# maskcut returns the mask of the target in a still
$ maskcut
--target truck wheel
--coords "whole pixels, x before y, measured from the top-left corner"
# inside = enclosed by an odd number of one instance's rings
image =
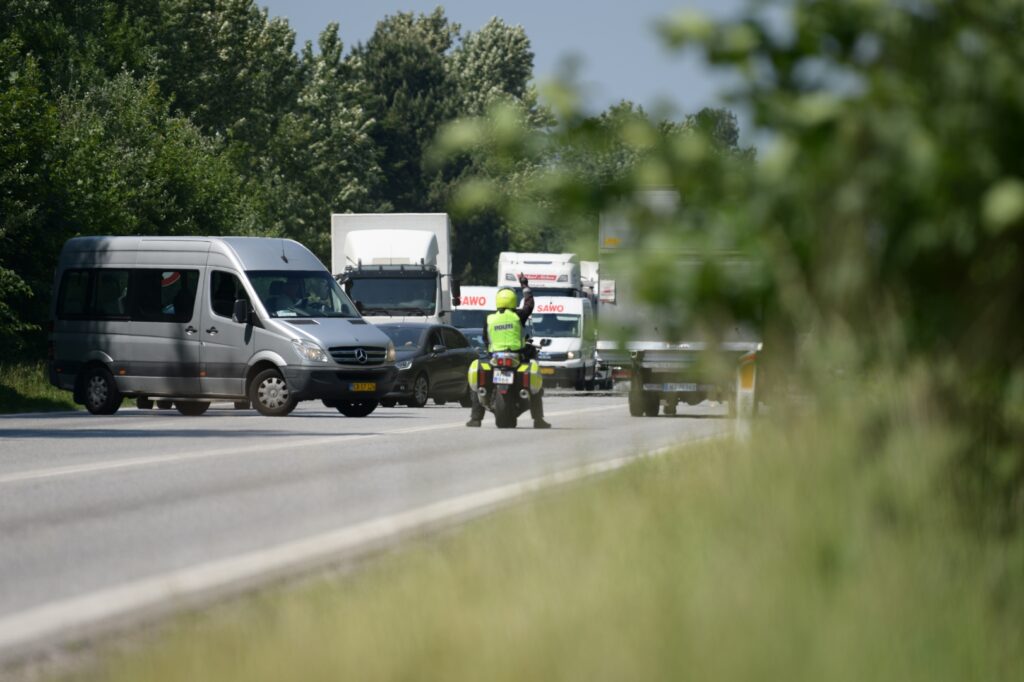
[[[378,400],[337,400],[336,410],[348,417],[365,417],[372,413],[376,408],[378,404]]]
[[[496,426],[500,429],[507,428],[515,428],[517,424],[517,416],[515,413],[515,406],[513,397],[508,394],[503,394],[499,391],[496,391],[493,400],[493,410],[495,417]]]
[[[182,415],[189,416],[200,416],[208,410],[210,403],[203,401],[176,401],[175,406]]]
[[[645,416],[650,417],[654,417],[658,416],[660,404],[660,399],[659,395],[655,393],[656,394],[643,394],[643,411]]]
[[[92,414],[99,415],[112,415],[118,410],[123,400],[122,396],[113,377],[106,368],[97,366],[89,369],[83,378],[83,392],[85,408]]]
[[[640,392],[631,390],[628,397],[630,415],[633,417],[641,417],[644,413],[644,407],[643,396]]]
[[[297,402],[280,372],[276,369],[268,369],[257,374],[250,384],[249,389],[250,400],[256,409],[265,416],[287,416],[295,407]]]
[[[413,394],[407,403],[411,407],[421,408],[425,406],[429,398],[429,381],[425,373],[421,373],[415,378],[413,386]]]
[[[169,400],[157,400],[155,404],[158,409],[173,409],[174,405],[173,401]]]

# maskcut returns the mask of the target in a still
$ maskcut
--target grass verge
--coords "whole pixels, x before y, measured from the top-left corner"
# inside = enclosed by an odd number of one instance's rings
[[[716,442],[636,464],[600,479],[534,498],[455,532],[379,559],[366,570],[274,590],[173,621],[156,642],[101,657],[100,665],[72,679],[124,681],[343,680],[840,680],[1024,680],[1024,544],[1020,536],[995,538],[966,527],[943,482],[950,435],[939,427],[905,427],[885,435],[862,426],[872,420],[840,410],[832,418],[759,426],[749,446]]]
[[[5,414],[29,412],[58,411],[82,409],[74,403],[70,392],[57,389],[49,383],[45,362],[22,362],[0,365],[0,412]]]

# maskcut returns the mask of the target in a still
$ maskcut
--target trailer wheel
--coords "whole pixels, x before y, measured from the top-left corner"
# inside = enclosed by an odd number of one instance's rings
[[[629,412],[632,417],[641,417],[644,413],[643,395],[638,391],[631,390],[629,393]]]
[[[658,416],[660,404],[660,396],[656,393],[647,393],[643,395],[643,411],[645,416],[650,417],[654,417]]]

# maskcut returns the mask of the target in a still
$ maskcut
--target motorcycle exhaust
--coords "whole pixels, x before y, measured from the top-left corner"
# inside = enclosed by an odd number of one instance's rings
[[[524,400],[528,399],[529,397],[529,392],[525,389],[521,389],[519,393],[519,397]]]

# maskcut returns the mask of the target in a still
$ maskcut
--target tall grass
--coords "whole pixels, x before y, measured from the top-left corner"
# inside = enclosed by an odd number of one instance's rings
[[[12,413],[82,409],[73,402],[71,393],[57,389],[49,383],[46,365],[43,361],[0,364],[0,413]]]
[[[1024,680],[1024,540],[979,534],[963,522],[947,481],[955,434],[929,418],[913,388],[888,393],[837,405],[838,409],[758,424],[750,444],[715,443],[640,462],[608,477],[535,498],[441,538],[383,558],[358,573],[275,590],[201,614],[179,618],[155,641],[127,653],[111,654],[81,679],[118,681],[155,680],[613,680]]]

